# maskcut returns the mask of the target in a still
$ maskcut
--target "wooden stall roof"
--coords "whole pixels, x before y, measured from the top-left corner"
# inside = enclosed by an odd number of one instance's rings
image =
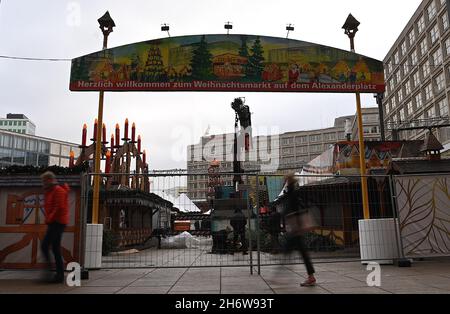
[[[210,217],[210,215],[208,214],[194,213],[177,213],[173,218],[176,220],[198,220],[209,219]]]
[[[42,187],[42,182],[39,175],[0,175],[0,187]],[[66,175],[64,176],[57,176],[57,180],[59,184],[63,184],[67,183],[71,187],[77,187],[81,186],[82,179],[80,175]]]
[[[116,189],[112,190],[104,190],[100,191],[100,199],[105,199],[108,204],[111,205],[117,204],[118,205],[127,205],[148,206],[161,205],[169,208],[173,208],[173,203],[170,202],[153,193],[149,193],[139,190],[119,190]]]
[[[443,173],[450,173],[450,159],[430,160],[426,158],[415,158],[413,159],[403,159],[393,160],[390,167],[390,173],[406,175],[407,174],[423,174],[430,173],[434,174]]]

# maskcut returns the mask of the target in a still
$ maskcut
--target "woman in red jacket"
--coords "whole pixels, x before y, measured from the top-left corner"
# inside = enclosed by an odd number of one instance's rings
[[[44,173],[41,177],[45,194],[44,208],[45,210],[45,221],[48,226],[47,231],[41,246],[42,251],[48,263],[50,263],[49,247],[51,246],[55,258],[56,270],[56,275],[49,282],[60,283],[64,282],[64,273],[63,260],[61,254],[61,241],[65,226],[69,223],[69,215],[68,194],[69,188],[67,184],[62,186],[58,184],[54,173],[49,171]]]

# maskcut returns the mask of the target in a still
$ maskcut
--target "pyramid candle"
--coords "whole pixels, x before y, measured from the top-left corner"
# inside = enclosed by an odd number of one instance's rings
[[[132,128],[132,132],[131,141],[134,142],[135,142],[135,135],[136,127],[135,129],[135,124],[133,121]]]
[[[142,153],[141,152],[141,137],[139,134],[137,142],[137,146],[138,154]]]
[[[85,124],[83,125],[82,136],[82,144],[81,144],[83,147],[86,146],[87,130],[87,125]]]
[[[118,123],[117,122],[115,131],[116,133],[116,137],[115,135],[116,143],[115,142],[116,146],[119,146],[120,144],[120,128]]]
[[[102,128],[102,140],[105,144],[106,142],[106,128],[105,123],[103,123]]]
[[[93,141],[96,141],[97,139],[97,133],[98,121],[96,118],[94,124],[93,137]]]
[[[105,173],[110,173],[111,167],[111,153],[109,150],[106,152],[105,169]]]
[[[125,124],[124,137],[126,141],[128,138],[128,131],[129,123],[127,118],[126,117]]]

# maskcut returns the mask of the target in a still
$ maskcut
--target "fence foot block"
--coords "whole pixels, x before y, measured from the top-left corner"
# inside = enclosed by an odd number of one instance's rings
[[[89,278],[89,271],[85,269],[82,269],[81,272],[81,280],[88,280]]]
[[[411,267],[412,265],[411,260],[407,259],[400,259],[396,260],[396,263],[398,267]]]

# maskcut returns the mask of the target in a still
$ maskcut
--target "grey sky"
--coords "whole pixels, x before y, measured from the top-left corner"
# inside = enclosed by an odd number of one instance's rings
[[[109,47],[167,36],[159,30],[162,23],[170,23],[170,36],[224,33],[223,23],[230,20],[235,27],[231,32],[286,37],[286,23],[295,24],[295,31],[290,34],[290,38],[308,41],[348,50],[349,41],[340,28],[350,12],[362,23],[356,38],[356,52],[382,60],[420,3],[420,0],[324,0],[320,1],[210,0],[151,1],[138,0],[122,1],[2,0],[0,4],[0,55],[49,58],[72,58],[100,50],[103,39],[96,20],[108,9],[117,26],[109,38]],[[174,157],[174,152],[181,152],[186,145],[195,143],[210,124],[212,133],[231,130],[234,117],[230,104],[235,97],[245,97],[253,113],[252,122],[255,127],[262,129],[274,127],[283,132],[331,126],[335,117],[355,113],[355,96],[350,94],[210,93],[171,93],[130,92],[126,93],[106,93],[104,118],[110,135],[116,122],[122,125],[125,118],[135,122],[149,156],[150,167],[156,169],[185,167],[185,161]],[[91,134],[93,121],[97,115],[98,92],[69,92],[70,62],[37,62],[0,59],[0,117],[10,112],[26,114],[37,124],[37,135],[80,143],[82,124],[88,122]],[[371,94],[363,96],[363,106],[374,106],[375,102]]]

